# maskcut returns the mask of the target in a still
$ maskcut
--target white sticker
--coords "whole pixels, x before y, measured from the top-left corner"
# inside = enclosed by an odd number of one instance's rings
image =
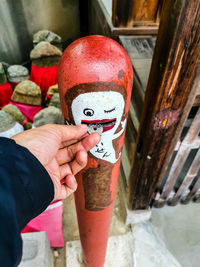
[[[94,156],[100,159],[113,163],[117,162],[120,157],[121,152],[116,159],[114,147],[112,141],[122,135],[125,129],[126,119],[123,121],[121,121],[124,110],[125,104],[123,96],[119,92],[109,91],[103,92],[94,92],[81,94],[74,99],[72,103],[72,112],[74,120],[76,125],[84,124],[88,125],[88,133],[97,132],[101,135],[101,142],[92,149],[90,151]],[[119,132],[115,133],[121,123],[122,128]]]

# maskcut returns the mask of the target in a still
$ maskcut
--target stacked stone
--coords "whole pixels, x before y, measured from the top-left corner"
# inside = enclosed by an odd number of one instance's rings
[[[60,58],[62,54],[61,50],[56,47],[57,46],[52,45],[48,42],[42,41],[36,45],[32,51],[31,50],[30,56],[32,63],[31,71],[30,80],[35,82],[38,86],[39,85],[42,91],[43,100],[45,100],[46,94],[50,86],[57,84],[57,75],[58,65]]]
[[[37,113],[43,108],[41,106],[42,102],[41,91],[40,87],[33,82],[28,80],[27,80],[20,83],[16,86],[12,96],[12,104],[17,106],[25,116],[28,120],[32,122],[35,115]]]
[[[50,101],[49,106],[53,106],[59,109],[61,109],[61,106],[59,93],[55,93]]]
[[[43,41],[48,42],[53,45],[57,47],[61,50],[62,50],[62,38],[58,35],[53,32],[52,32],[48,30],[41,30],[39,31],[33,35],[33,45],[35,46],[39,43]]]
[[[24,130],[22,125],[15,121],[11,115],[1,110],[0,111],[0,135],[1,137],[5,137],[9,138],[23,131]]]
[[[7,113],[12,116],[14,120],[23,126],[25,130],[33,128],[32,127],[32,123],[28,122],[23,114],[17,107],[17,106],[11,104],[7,104],[9,105],[4,106],[2,110],[3,111]]]
[[[57,46],[52,45],[48,42],[43,41],[39,43],[33,48],[33,49],[30,54],[30,57],[33,65],[40,67],[49,67],[54,66],[58,64],[61,56],[62,54],[61,50],[56,47]]]
[[[35,84],[34,82],[27,80],[18,84],[15,89],[13,93],[12,100],[16,102],[30,105],[41,106],[42,101],[41,96],[41,91],[40,87]]]
[[[50,102],[50,101],[55,93],[58,93],[58,84],[57,84],[50,86],[48,90],[46,95],[45,102],[46,106],[48,106]]]
[[[44,103],[45,105],[45,98],[48,90],[50,86],[57,84],[57,73],[58,65],[60,58],[62,54],[62,40],[60,36],[48,30],[41,30],[34,34],[33,39],[33,45],[34,47],[30,54],[30,58],[32,62],[30,80],[34,82],[41,87],[42,93]]]
[[[29,72],[27,68],[21,65],[11,65],[13,66],[9,66],[7,70],[7,74],[8,80],[13,86],[14,87],[19,83],[26,80],[29,80]]]
[[[33,127],[38,127],[47,124],[62,124],[62,114],[61,110],[53,106],[52,106],[45,108],[38,113],[36,115],[34,118]]]
[[[59,84],[55,84],[55,85],[49,87],[48,92],[47,92],[50,97],[52,97],[54,94],[59,92],[58,85]]]

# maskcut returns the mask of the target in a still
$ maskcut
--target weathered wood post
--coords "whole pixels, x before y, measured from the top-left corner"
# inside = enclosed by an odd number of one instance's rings
[[[164,2],[159,31],[151,68],[145,99],[139,133],[137,139],[135,158],[130,177],[130,202],[133,209],[147,209],[151,203],[155,193],[161,182],[165,171],[182,129],[185,120],[192,104],[193,94],[191,89],[195,74],[196,65],[199,55],[200,27],[200,0],[178,0],[176,1],[170,0]]]
[[[132,64],[125,50],[116,42],[106,37],[100,36],[89,36],[80,39],[72,43],[65,51],[62,57],[59,65],[58,80],[62,109],[66,124],[87,124],[89,133],[94,132],[98,132],[101,136],[101,141],[89,153],[88,163],[85,169],[80,173],[76,177],[78,184],[78,188],[75,194],[75,198],[79,229],[83,252],[84,260],[87,267],[102,267],[104,263],[107,242],[114,201],[117,182],[120,164],[121,153],[124,137],[127,118],[132,87],[133,77]]]

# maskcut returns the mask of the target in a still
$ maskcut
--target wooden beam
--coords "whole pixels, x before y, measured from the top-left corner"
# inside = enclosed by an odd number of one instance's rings
[[[122,27],[119,28],[115,27],[111,27],[112,34],[113,36],[126,35],[157,35],[158,31],[158,24],[155,24],[155,26],[141,26],[128,28]]]
[[[137,136],[135,158],[130,177],[130,202],[133,209],[147,209],[153,198],[158,185],[161,183],[166,168],[177,142],[187,115],[189,111],[185,109],[190,98],[192,85],[194,79],[196,66],[199,55],[200,27],[200,0],[169,0],[164,3],[161,19],[160,27],[154,54],[145,99],[138,137]]]

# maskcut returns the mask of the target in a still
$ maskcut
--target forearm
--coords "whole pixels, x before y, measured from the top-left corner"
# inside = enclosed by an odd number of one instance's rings
[[[54,197],[54,188],[51,179],[45,169],[35,157],[25,148],[16,144],[13,140],[10,139],[0,138],[0,219],[0,234],[1,238],[0,243],[0,266],[14,266],[20,261],[22,252],[22,243],[20,233],[21,231],[30,220],[45,210]]]

